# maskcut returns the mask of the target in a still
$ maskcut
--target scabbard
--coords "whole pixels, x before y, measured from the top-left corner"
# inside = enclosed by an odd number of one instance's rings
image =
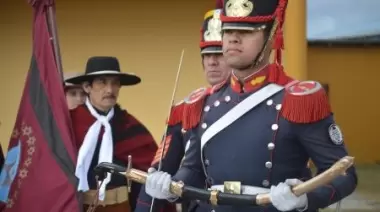
[[[252,195],[238,194],[232,194],[220,192],[216,190],[206,190],[184,185],[180,183],[176,182],[172,182],[170,189],[172,193],[185,199],[196,200],[205,201],[203,202],[208,202],[213,205],[226,205],[249,206],[256,206],[264,204],[270,203],[269,195],[265,194]]]
[[[252,195],[223,193],[216,190],[206,190],[184,185],[183,183],[172,181],[170,187],[170,192],[185,199],[192,200],[199,200],[211,203],[213,205],[225,205],[248,206],[256,206],[270,204],[271,202],[269,193],[263,194]],[[353,165],[354,157],[347,156],[339,160],[334,165],[324,172],[313,178],[292,188],[292,192],[297,196],[300,196],[309,192],[321,186],[329,183],[338,176],[344,173],[347,169]],[[127,179],[138,183],[145,184],[149,173],[136,169],[130,168],[130,165],[126,168],[110,163],[102,163],[97,166],[96,171],[104,174],[104,172],[121,174],[125,176]]]
[[[218,195],[218,199],[217,204],[220,205],[225,205],[244,206],[258,206],[257,201],[257,196],[259,195],[248,195],[242,194],[236,195],[238,194],[219,193]]]
[[[208,202],[213,205],[222,205],[251,206],[257,206],[256,199],[256,195],[241,195],[224,193],[217,191],[212,191],[201,189],[196,188],[188,186],[184,186],[182,189],[182,193],[181,197],[185,199],[189,199],[194,200],[194,199],[206,202]]]
[[[237,205],[254,206],[266,204],[270,203],[270,199],[268,194],[251,195],[237,194],[232,194],[220,192],[216,190],[208,190],[197,188],[191,186],[187,186],[180,182],[176,182],[172,181],[170,187],[170,192],[184,199],[191,200],[198,200],[202,201],[207,202],[213,205]],[[99,167],[107,170],[112,173],[116,173],[121,174],[125,176],[135,182],[143,184],[146,183],[147,173],[140,170],[135,169],[131,169],[127,170],[123,167],[119,166],[115,164],[106,163],[102,163]]]
[[[183,186],[181,194],[181,197],[185,199],[192,200],[199,200],[208,202],[210,198],[211,194],[209,191],[202,189],[200,189],[188,186]]]

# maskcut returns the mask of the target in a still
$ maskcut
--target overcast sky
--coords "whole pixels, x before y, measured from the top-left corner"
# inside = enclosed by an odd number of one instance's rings
[[[349,37],[367,35],[380,34],[380,0],[307,0],[307,18],[308,16],[307,36],[309,40],[322,39],[329,39]]]

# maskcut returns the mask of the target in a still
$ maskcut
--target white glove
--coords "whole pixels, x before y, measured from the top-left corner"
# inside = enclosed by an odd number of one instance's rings
[[[153,198],[162,199],[173,199],[177,198],[177,196],[173,194],[170,193],[171,177],[171,175],[165,172],[159,171],[155,171],[157,170],[153,168],[149,168],[148,171],[148,175],[145,186],[146,190],[146,193],[153,197]]]
[[[287,179],[284,183],[280,183],[276,186],[271,186],[270,194],[270,198],[273,205],[277,210],[282,211],[290,211],[296,209],[300,211],[304,211],[307,210],[307,206],[308,202],[307,195],[305,194],[299,197],[295,196],[292,192],[290,187],[299,184],[303,182],[297,179]]]

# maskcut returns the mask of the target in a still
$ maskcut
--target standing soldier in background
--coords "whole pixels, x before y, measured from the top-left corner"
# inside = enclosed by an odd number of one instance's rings
[[[137,198],[141,185],[132,182],[131,191],[129,194],[127,181],[124,177],[115,175],[107,175],[99,188],[94,169],[100,162],[111,162],[125,166],[128,164],[128,156],[132,155],[132,162],[133,166],[146,171],[150,166],[152,160],[157,150],[157,145],[147,128],[131,114],[124,110],[117,104],[117,100],[121,86],[130,86],[140,83],[141,79],[137,76],[121,72],[118,60],[114,57],[93,57],[88,60],[85,74],[65,80],[66,82],[76,84],[81,84],[87,96],[85,104],[81,105],[70,111],[75,139],[78,149],[78,156],[76,170],[75,174],[79,179],[78,191],[83,192],[84,209],[86,210],[94,205],[97,206],[96,212],[130,212],[134,210]]]
[[[169,192],[171,180],[182,181],[185,185],[195,186],[202,182],[206,175],[208,188],[226,193],[255,195],[262,193],[269,193],[272,205],[258,207],[232,206],[212,206],[208,203],[200,203],[199,212],[251,212],[304,211],[313,212],[339,201],[353,192],[357,184],[356,172],[354,167],[349,168],[344,176],[339,176],[330,183],[298,197],[292,193],[291,187],[300,182],[310,157],[320,173],[324,171],[347,154],[341,130],[335,122],[327,96],[320,83],[313,81],[296,81],[285,75],[282,65],[281,52],[283,45],[283,26],[287,0],[229,0],[224,2],[224,9],[221,17],[223,34],[223,53],[228,65],[233,69],[230,80],[217,86],[211,91],[205,91],[192,101],[192,108],[186,115],[192,117],[191,124],[186,128],[195,140],[186,153],[184,162],[174,177],[162,171],[150,171],[146,183],[146,192],[153,197],[174,201],[179,197]],[[270,63],[269,59],[272,48],[275,52],[274,63]],[[197,109],[208,107],[203,113]]]
[[[86,96],[82,87],[82,85],[78,85],[66,82],[65,82],[64,89],[67,102],[69,110],[76,108],[79,104],[80,105],[84,104],[86,97]],[[64,79],[65,77],[65,81],[77,76],[80,75],[77,73],[66,73]]]
[[[186,150],[192,141],[189,136],[189,133],[183,131],[183,122],[189,121],[189,117],[184,117],[183,112],[188,109],[186,106],[198,93],[203,91],[223,82],[229,77],[231,69],[227,66],[223,56],[221,36],[221,24],[220,17],[221,9],[209,10],[205,15],[201,31],[200,51],[201,50],[202,63],[205,76],[208,83],[211,87],[198,89],[189,95],[191,96],[173,107],[168,122],[168,128],[161,170],[165,171],[173,175],[176,173],[180,165]],[[140,195],[137,208],[135,212],[149,212],[150,210],[152,198],[146,194],[144,189],[142,189]],[[167,205],[168,201],[158,200],[154,200],[153,211],[159,211]],[[151,166],[157,169],[161,158],[162,150],[162,145],[158,151],[154,160]],[[182,211],[184,212],[188,211],[188,203],[182,203]],[[170,212],[168,208],[163,212]],[[205,185],[199,185],[203,187]]]

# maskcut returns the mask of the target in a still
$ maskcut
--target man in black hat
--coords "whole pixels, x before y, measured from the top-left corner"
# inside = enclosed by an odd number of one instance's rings
[[[161,170],[165,171],[173,175],[177,172],[186,151],[190,144],[191,140],[188,133],[183,130],[183,121],[187,122],[188,118],[184,116],[184,108],[193,96],[198,95],[225,81],[229,77],[231,69],[228,67],[223,57],[221,36],[221,23],[220,19],[221,9],[214,9],[205,13],[204,20],[202,24],[201,37],[199,45],[205,77],[210,86],[208,89],[202,88],[193,91],[189,98],[173,106],[168,122],[168,129],[166,137],[165,151],[162,158],[161,158],[162,150],[164,142],[162,142],[151,166],[157,169],[160,161],[162,159],[162,165]],[[139,198],[138,205],[135,212],[149,212],[151,205],[151,197],[144,192],[146,191],[142,189]],[[162,202],[162,200],[155,200],[153,207],[153,211],[160,211],[162,208],[164,212],[169,212],[175,210],[167,206],[165,207],[166,202]],[[186,212],[188,207],[188,203],[183,203],[182,212]],[[202,109],[200,109],[199,114],[201,113]]]
[[[195,140],[187,152],[182,166],[174,176],[161,171],[151,172],[147,178],[146,187],[147,193],[156,198],[174,200],[179,197],[169,192],[171,180],[181,181],[188,185],[196,185],[206,177],[209,189],[228,193],[256,195],[262,193],[269,193],[272,204],[264,207],[222,206],[213,207],[207,203],[201,203],[197,211],[203,212],[216,211],[220,212],[299,211],[316,211],[340,200],[352,193],[355,189],[357,184],[356,172],[354,167],[349,168],[346,175],[340,176],[327,185],[320,187],[309,193],[297,197],[291,192],[291,187],[301,182],[308,159],[311,158],[319,172],[323,172],[347,154],[341,130],[335,122],[327,96],[320,83],[313,81],[296,81],[287,76],[283,70],[281,58],[281,51],[283,47],[282,29],[288,0],[225,0],[223,13],[221,17],[223,34],[223,53],[228,65],[233,68],[231,77],[225,84],[195,99],[192,103],[193,112],[189,109],[188,114],[194,123],[187,130],[192,132],[192,136]],[[269,62],[271,50],[275,51],[274,63]],[[197,115],[199,106],[205,109],[201,116]]]
[[[86,97],[86,96],[82,87],[82,85],[78,84],[74,84],[66,82],[65,83],[64,88],[66,99],[68,106],[69,110],[76,108],[79,104],[80,105],[84,104]],[[74,73],[66,73],[65,76],[65,80],[71,80],[69,79],[77,76],[80,74]]]
[[[93,57],[88,60],[85,74],[80,76],[71,78],[65,81],[74,84],[82,84],[83,88],[87,95],[85,104],[78,107],[71,111],[71,115],[75,138],[78,148],[78,156],[76,170],[76,175],[79,179],[78,191],[83,192],[85,208],[86,209],[99,199],[100,206],[95,210],[98,212],[124,212],[133,211],[140,188],[139,184],[132,184],[131,192],[128,196],[127,180],[124,177],[115,175],[108,174],[98,189],[98,183],[94,171],[94,167],[102,162],[112,162],[121,165],[126,166],[128,162],[128,156],[132,155],[132,163],[134,167],[145,170],[149,168],[151,162],[157,149],[156,143],[147,128],[133,116],[117,104],[117,100],[121,86],[130,86],[140,83],[141,79],[137,76],[133,74],[121,73],[118,60],[113,57]]]

